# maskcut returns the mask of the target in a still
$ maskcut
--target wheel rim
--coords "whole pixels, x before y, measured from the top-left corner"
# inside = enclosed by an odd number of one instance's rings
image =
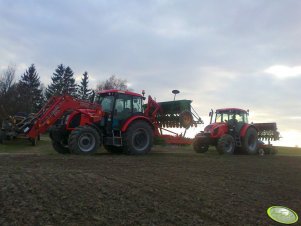
[[[90,152],[95,146],[96,141],[94,136],[92,134],[88,133],[85,133],[81,135],[78,140],[78,145],[81,151],[86,152]]]
[[[226,141],[224,147],[226,153],[231,153],[233,148],[233,143],[230,141]]]
[[[142,129],[137,129],[133,134],[132,139],[132,143],[134,147],[137,151],[142,151],[147,148],[147,147],[149,143],[149,136],[148,136],[146,131]]]
[[[257,142],[256,141],[256,137],[253,135],[251,135],[248,140],[248,146],[249,150],[254,151],[256,148]]]

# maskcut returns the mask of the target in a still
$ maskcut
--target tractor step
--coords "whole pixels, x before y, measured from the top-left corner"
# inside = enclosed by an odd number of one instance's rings
[[[234,139],[235,137],[235,143],[237,147],[241,147],[241,140],[239,134],[235,134]]]
[[[122,135],[120,130],[112,130],[113,145],[116,146],[123,146],[122,139]]]

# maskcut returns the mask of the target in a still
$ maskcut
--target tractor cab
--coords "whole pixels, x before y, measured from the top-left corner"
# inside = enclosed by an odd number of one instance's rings
[[[210,124],[223,124],[228,126],[232,131],[234,130],[239,133],[243,126],[248,123],[248,111],[242,110],[244,109],[232,108],[227,108],[223,109],[217,109],[215,113],[216,114],[213,114],[213,110],[209,113],[210,119]]]
[[[217,138],[222,136],[223,134],[228,133],[239,134],[244,126],[244,125],[248,124],[248,111],[242,110],[244,109],[234,108],[225,108],[223,109],[217,109],[214,114],[213,110],[209,113],[210,119],[210,125],[209,125],[204,129],[205,133],[208,133]]]
[[[105,114],[105,119],[109,125],[110,129],[120,130],[125,123],[128,119],[135,115],[143,115],[143,96],[139,94],[127,91],[113,90],[108,90],[98,93],[96,98],[96,102],[101,105],[102,109]]]

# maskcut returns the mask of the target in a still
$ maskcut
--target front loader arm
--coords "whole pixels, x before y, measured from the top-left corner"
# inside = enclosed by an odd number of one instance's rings
[[[75,111],[79,109],[91,109],[95,110],[97,117],[92,119],[95,121],[100,119],[102,114],[101,107],[97,104],[86,101],[80,100],[68,95],[64,95],[62,96],[55,96],[50,99],[43,107],[33,118],[27,125],[23,130],[29,138],[34,139],[41,133],[46,132],[48,128],[54,124],[57,120],[63,116],[65,112],[72,110]]]

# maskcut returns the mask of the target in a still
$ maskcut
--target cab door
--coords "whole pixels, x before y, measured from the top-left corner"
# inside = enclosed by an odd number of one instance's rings
[[[122,126],[128,118],[130,118],[133,114],[133,100],[132,96],[124,94],[120,94],[120,93],[116,95],[114,108],[113,115],[113,129],[121,129]]]

